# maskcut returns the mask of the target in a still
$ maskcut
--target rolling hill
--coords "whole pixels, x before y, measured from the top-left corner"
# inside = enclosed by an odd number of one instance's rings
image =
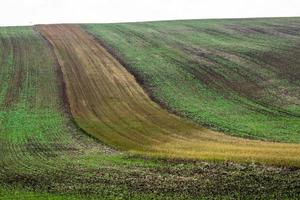
[[[278,141],[299,143],[300,139],[300,78],[299,36],[300,22],[298,18],[277,18],[273,19],[202,20],[116,24],[84,25],[87,30],[100,38],[122,61],[129,71],[133,73],[157,102],[164,105],[171,110],[200,124],[238,136],[262,140]]]
[[[298,48],[300,24],[299,18],[276,18],[270,19],[218,20],[199,20],[111,24],[59,25],[40,25],[33,27],[0,27],[0,199],[233,199],[276,198],[297,200],[300,195],[299,185],[300,173],[300,154],[299,63]]]
[[[52,44],[62,70],[72,115],[76,123],[87,133],[109,145],[121,150],[141,154],[162,157],[185,158],[216,160],[227,160],[245,162],[259,162],[272,164],[298,166],[299,161],[300,145],[246,140],[230,136],[203,128],[168,113],[153,102],[151,100],[137,83],[132,75],[128,73],[122,65],[115,59],[91,36],[75,25],[50,25],[48,26],[40,26],[39,29],[44,36]]]

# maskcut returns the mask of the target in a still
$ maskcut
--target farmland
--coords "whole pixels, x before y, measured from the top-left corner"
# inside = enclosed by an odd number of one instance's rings
[[[50,41],[54,48],[63,72],[72,115],[79,126],[88,133],[104,142],[104,143],[122,150],[140,154],[152,155],[160,157],[167,157],[218,160],[228,160],[244,162],[261,162],[267,164],[298,166],[300,149],[298,144],[288,144],[246,140],[228,136],[193,124],[168,113],[151,100],[137,83],[132,75],[127,72],[103,47],[96,42],[94,38],[75,25],[54,25],[52,26],[41,26],[39,30]]]
[[[237,136],[262,140],[291,142],[300,143],[300,82],[300,61],[299,36],[300,22],[298,18],[274,19],[212,20],[199,20],[118,24],[84,25],[87,30],[96,35],[111,49],[113,53],[120,57],[129,71],[133,73],[157,102],[164,105],[170,110],[205,126]]]
[[[203,20],[126,24],[72,25],[40,25],[33,27],[0,27],[0,199],[183,199],[296,199],[300,196],[299,183],[300,178],[299,113],[299,81],[297,53],[297,18],[244,21],[224,20]],[[248,32],[236,34],[243,26],[264,28],[275,34],[274,38],[255,32],[253,38]],[[209,59],[216,68],[207,81],[201,71],[193,71],[207,61],[203,58]],[[267,60],[257,57],[271,49],[270,57],[277,52],[280,60]],[[204,52],[210,52],[209,56],[193,52],[185,52],[189,46],[199,50],[200,46]],[[235,63],[236,73],[244,78],[234,77],[234,73],[225,70]],[[263,84],[252,94],[247,93],[256,84]],[[216,112],[224,112],[225,118],[217,117]],[[252,79],[259,75],[264,83]],[[271,68],[262,69],[262,62]],[[215,36],[211,30],[217,31],[223,30]],[[199,99],[205,100],[207,104],[200,104]],[[229,26],[234,31],[227,34]],[[219,79],[222,72],[226,79]],[[261,120],[270,120],[266,125]],[[284,36],[277,33],[287,31]],[[196,110],[196,103],[202,111]],[[239,67],[249,67],[247,71]],[[284,70],[281,78],[279,70]],[[252,51],[249,55],[246,46]],[[225,111],[226,107],[234,112]],[[189,109],[195,109],[192,115]],[[235,50],[240,52],[233,56]],[[279,31],[273,27],[281,27]],[[231,27],[239,26],[237,30]],[[207,32],[202,32],[206,26]],[[290,54],[281,54],[285,51]]]

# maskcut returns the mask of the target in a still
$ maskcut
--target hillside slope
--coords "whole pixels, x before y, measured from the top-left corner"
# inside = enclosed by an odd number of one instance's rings
[[[52,52],[44,39],[31,27],[1,27],[0,30],[0,199],[46,199],[51,196],[46,193],[52,191],[59,192],[64,191],[68,184],[72,183],[74,185],[79,176],[87,177],[82,171],[78,171],[81,167],[89,169],[85,166],[90,164],[86,159],[92,157],[96,159],[103,156],[103,146],[99,144],[81,132],[73,125],[67,112],[67,106],[64,105],[62,97],[62,90],[63,86],[58,73],[59,69]],[[30,195],[26,196],[26,192],[22,193],[18,197],[16,188],[31,189]],[[82,184],[87,187],[81,179]],[[71,163],[76,161],[76,165]],[[96,152],[95,156],[92,155]]]
[[[138,156],[119,152],[101,144],[96,140],[89,137],[76,127],[71,118],[64,94],[64,86],[58,64],[50,46],[33,27],[0,27],[0,199],[49,200],[67,199],[71,200],[96,199],[181,199],[255,199],[262,198],[299,199],[300,192],[299,185],[300,170],[296,168],[267,166],[251,164],[240,164],[229,162],[216,162],[142,158]],[[285,164],[298,166],[298,160],[290,159],[289,155],[299,154],[297,148],[292,149],[288,144],[285,160],[279,161],[275,159],[276,164]],[[74,54],[73,46],[69,46],[70,50],[66,57],[73,56],[77,59],[78,54]],[[75,33],[69,34],[70,40],[74,37]],[[279,150],[286,145],[278,145]],[[87,48],[87,53],[92,50]],[[90,61],[96,60],[91,57]],[[271,151],[275,148],[273,144]],[[98,52],[97,48],[93,51]]]
[[[49,40],[53,47],[63,72],[68,97],[72,114],[77,124],[88,133],[99,139],[105,143],[123,150],[142,154],[166,157],[187,158],[215,160],[228,160],[244,162],[259,162],[273,164],[298,166],[300,162],[300,144],[286,144],[247,140],[229,136],[203,128],[169,113],[162,109],[149,98],[131,74],[111,55],[99,44],[95,38],[88,34],[77,25],[45,25],[39,27],[40,32]]]
[[[68,106],[63,103],[63,86],[59,71],[60,71],[50,47],[37,31],[32,27],[0,27],[0,34],[0,200],[20,199],[25,200],[41,199],[45,200],[72,199],[113,199],[120,198],[124,195],[132,199],[153,199],[156,195],[148,192],[160,188],[167,190],[173,190],[174,186],[180,184],[188,185],[188,181],[180,182],[181,177],[164,179],[169,183],[161,187],[162,178],[161,174],[170,169],[174,170],[178,168],[176,164],[164,163],[153,161],[148,161],[138,158],[131,158],[101,144],[80,131],[74,125],[68,112]],[[140,187],[141,191],[136,191],[135,184],[142,185],[144,181],[143,176],[144,174],[157,180],[150,185]],[[178,190],[173,194],[164,194],[174,198],[185,191]],[[189,184],[188,190],[195,191],[195,186]],[[191,172],[187,177],[196,177],[195,173]],[[175,172],[169,172],[171,178]],[[132,176],[136,172],[141,176]],[[150,169],[155,170],[154,174]]]
[[[99,37],[111,50],[115,54],[124,62],[126,67],[131,71],[158,102],[165,105],[171,110],[193,120],[198,123],[238,136],[264,140],[291,142],[300,142],[300,25],[300,18],[217,20],[197,20],[135,23],[111,24],[98,24],[82,25],[85,29]]]

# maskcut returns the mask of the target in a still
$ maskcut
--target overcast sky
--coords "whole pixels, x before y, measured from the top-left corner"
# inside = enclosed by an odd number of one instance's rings
[[[181,19],[219,18],[233,18],[256,17],[261,17],[300,16],[300,0],[0,0],[0,26],[19,25],[25,25],[45,23],[93,23],[138,21]]]

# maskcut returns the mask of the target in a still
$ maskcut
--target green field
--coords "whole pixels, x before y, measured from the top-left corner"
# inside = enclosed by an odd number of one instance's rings
[[[298,167],[282,166],[272,166],[255,163],[238,163],[227,160],[217,161],[193,160],[149,157],[120,151],[105,145],[100,141],[89,136],[74,123],[66,94],[64,78],[52,48],[35,27],[0,27],[0,199],[7,200],[15,199],[68,200],[99,199],[192,199],[299,199],[300,193],[299,185],[300,171]],[[155,100],[173,112],[179,114],[200,124],[238,136],[267,140],[300,143],[300,137],[300,84],[299,80],[300,52],[299,44],[300,18],[284,19],[226,20],[201,20],[115,24],[81,25],[87,30],[98,36],[100,41],[105,43],[122,61]]]
[[[133,73],[138,80],[157,102],[164,105],[170,110],[188,118],[200,124],[238,136],[256,139],[300,143],[300,51],[299,46],[300,40],[300,18],[276,18],[270,19],[216,20],[198,20],[113,24],[98,24],[82,25],[87,30],[100,38],[112,51],[116,55],[121,59],[129,71]]]

